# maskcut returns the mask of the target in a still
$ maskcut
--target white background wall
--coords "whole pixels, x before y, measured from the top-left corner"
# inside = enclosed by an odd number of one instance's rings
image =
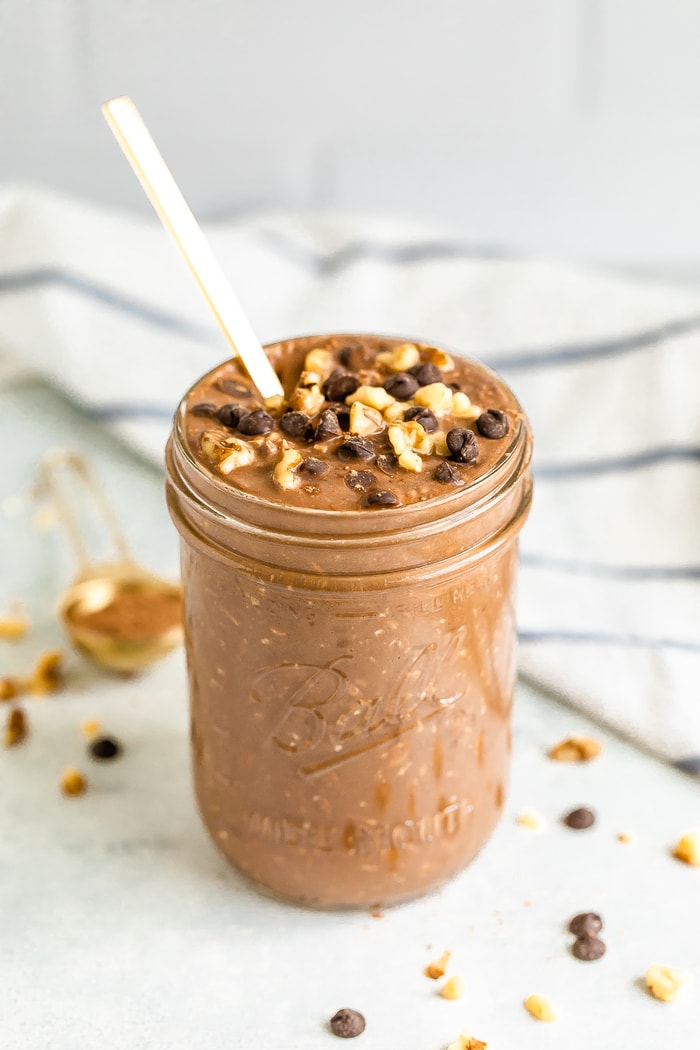
[[[136,100],[199,215],[220,215],[248,206],[332,206],[405,211],[436,218],[484,240],[554,251],[575,257],[700,273],[700,0],[214,0],[0,0],[0,179],[26,178],[119,204],[147,207],[97,111],[100,100],[125,92]]]

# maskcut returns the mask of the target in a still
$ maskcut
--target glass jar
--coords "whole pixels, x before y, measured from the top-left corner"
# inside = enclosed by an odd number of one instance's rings
[[[184,398],[167,448],[167,501],[181,540],[194,780],[200,814],[218,848],[249,878],[286,898],[317,907],[388,904],[429,891],[465,866],[483,846],[503,809],[511,742],[510,715],[515,678],[516,632],[514,614],[518,534],[531,504],[531,434],[519,410],[504,453],[484,475],[435,499],[383,511],[325,511],[274,504],[238,490],[204,470],[188,449],[184,432]]]

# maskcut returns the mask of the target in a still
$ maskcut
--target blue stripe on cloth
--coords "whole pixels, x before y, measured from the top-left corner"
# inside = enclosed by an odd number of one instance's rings
[[[162,406],[142,404],[126,404],[116,403],[114,404],[103,404],[96,407],[88,407],[88,413],[95,419],[105,422],[115,422],[120,420],[139,419],[167,420],[171,421],[176,407],[168,408]]]
[[[523,552],[521,556],[521,562],[525,567],[540,568],[557,572],[622,580],[640,581],[653,580],[679,581],[700,579],[700,565],[670,566],[650,566],[610,565],[552,557]]]
[[[682,771],[696,776],[700,776],[700,755],[694,755],[675,761],[674,765]]]
[[[626,455],[568,463],[536,464],[534,472],[539,480],[583,478],[606,474],[637,470],[673,461],[683,461],[700,462],[700,446],[669,446]]]
[[[660,637],[648,637],[633,635],[617,635],[604,633],[557,630],[543,630],[539,631],[525,630],[518,633],[519,640],[523,643],[547,643],[584,644],[647,649],[673,649],[683,651],[700,653],[700,642]]]

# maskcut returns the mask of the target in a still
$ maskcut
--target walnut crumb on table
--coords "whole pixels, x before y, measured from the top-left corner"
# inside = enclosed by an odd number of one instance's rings
[[[12,707],[8,713],[4,731],[3,741],[6,748],[10,748],[19,745],[28,736],[28,723],[24,711],[19,707]]]
[[[645,980],[650,993],[657,999],[664,1002],[672,1002],[677,998],[680,992],[691,983],[691,975],[682,969],[658,964],[654,964],[646,969]]]
[[[460,1033],[457,1040],[448,1046],[446,1050],[487,1050],[487,1043],[477,1039],[466,1033]]]
[[[525,1009],[538,1021],[549,1023],[558,1020],[558,1015],[550,1002],[545,996],[534,994],[528,997],[524,1002]]]
[[[549,756],[552,760],[563,762],[587,762],[598,756],[602,749],[602,745],[595,739],[583,736],[574,736],[561,741],[550,749]]]
[[[19,616],[0,617],[0,639],[11,641],[16,641],[22,639],[26,634],[29,628],[29,622],[25,617]]]
[[[448,966],[451,954],[449,951],[444,951],[438,959],[428,964],[424,971],[425,975],[431,979],[436,980],[444,976]]]
[[[700,866],[700,831],[696,830],[692,830],[683,835],[679,840],[672,851],[674,857],[687,864],[693,866]]]
[[[534,811],[530,810],[523,810],[516,816],[516,825],[532,830],[539,831],[544,829],[545,823],[542,817]]]
[[[464,994],[465,990],[464,983],[461,977],[457,976],[453,976],[446,981],[439,992],[440,996],[449,1000],[455,1000],[461,998]]]
[[[83,795],[87,789],[87,780],[79,770],[74,767],[68,767],[63,772],[60,783],[62,793],[68,797],[77,797]]]

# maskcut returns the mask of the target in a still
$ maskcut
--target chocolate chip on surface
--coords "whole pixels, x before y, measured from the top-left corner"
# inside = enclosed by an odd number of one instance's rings
[[[438,419],[431,409],[421,406],[411,406],[404,414],[404,418],[405,422],[412,421],[418,422],[426,432],[430,433],[435,432],[438,428]]]
[[[322,392],[328,401],[340,402],[358,389],[361,384],[359,377],[353,373],[340,368],[334,370],[322,386]]]
[[[398,469],[398,459],[393,452],[381,453],[377,458],[376,465],[381,472],[388,476],[392,476],[395,475]]]
[[[446,484],[450,483],[459,485],[464,484],[464,480],[461,475],[459,469],[452,463],[445,460],[437,466],[433,475],[434,479],[442,483]]]
[[[252,392],[248,386],[241,381],[226,379],[221,379],[218,384],[219,388],[224,392],[236,397],[247,399],[251,398]]]
[[[200,402],[191,407],[190,410],[191,415],[198,417],[212,417],[216,415],[217,409],[213,403],[209,402]]]
[[[353,1009],[347,1008],[343,1008],[336,1013],[330,1020],[330,1027],[333,1034],[341,1038],[353,1038],[360,1035],[365,1030],[366,1024],[365,1019],[362,1014]]]
[[[275,422],[272,416],[263,409],[256,409],[241,418],[238,425],[238,429],[240,433],[251,436],[258,435],[267,434],[274,428]]]
[[[480,434],[489,439],[499,439],[505,437],[509,430],[509,423],[507,415],[502,411],[495,409],[488,409],[477,418],[476,423],[477,428]]]
[[[331,409],[327,409],[322,412],[317,428],[314,433],[314,441],[326,441],[341,434],[341,429],[337,415]]]
[[[472,431],[462,427],[456,427],[447,432],[446,437],[446,442],[452,459],[461,463],[472,463],[476,461],[479,453],[478,444],[475,434]]]
[[[564,824],[571,829],[582,830],[589,828],[595,823],[595,814],[589,809],[585,807],[579,807],[568,813],[563,819]]]
[[[398,496],[394,493],[388,490],[374,490],[368,494],[364,502],[366,506],[373,507],[387,507],[397,505],[399,502]]]
[[[279,420],[279,428],[287,435],[293,437],[300,437],[304,435],[309,421],[308,416],[302,412],[294,411],[283,414]]]
[[[363,492],[372,487],[377,481],[376,477],[372,472],[364,470],[351,470],[344,476],[344,482],[350,489]]]
[[[606,952],[606,945],[601,939],[591,936],[583,936],[577,938],[573,944],[571,950],[573,955],[578,959],[582,961],[595,961],[601,958]]]
[[[570,920],[568,927],[569,931],[577,937],[583,937],[585,936],[594,937],[601,931],[603,924],[601,917],[597,913],[589,912],[587,913],[579,913]]]
[[[340,445],[337,450],[338,457],[343,461],[349,461],[358,460],[371,461],[375,456],[376,452],[374,444],[366,438],[360,437],[352,437]]]
[[[321,475],[327,472],[329,468],[328,464],[317,458],[310,458],[302,462],[298,469],[299,471],[313,475]]]
[[[416,365],[409,370],[409,374],[415,378],[420,386],[424,386],[439,382],[442,382],[442,373],[432,362],[426,362],[421,364]]]
[[[419,384],[416,378],[404,372],[399,372],[391,375],[384,380],[383,386],[386,391],[398,400],[409,400],[419,388]]]
[[[238,404],[225,404],[216,411],[216,417],[221,424],[231,429],[237,429],[241,420],[247,413],[247,408]]]
[[[350,407],[342,403],[332,403],[327,408],[336,415],[341,429],[347,431],[350,425]]]
[[[123,746],[115,738],[107,736],[101,736],[92,740],[88,746],[88,750],[91,757],[98,760],[110,760],[120,756],[123,750]]]

